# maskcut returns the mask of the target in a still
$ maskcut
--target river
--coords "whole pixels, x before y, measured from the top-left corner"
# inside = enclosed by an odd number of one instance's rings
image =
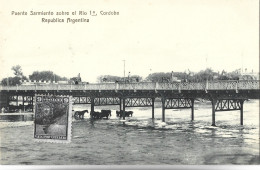
[[[184,165],[217,164],[259,164],[259,100],[251,100],[244,103],[244,125],[240,127],[240,111],[216,112],[216,127],[211,127],[211,105],[207,103],[195,103],[195,120],[191,122],[191,109],[170,109],[165,111],[166,123],[161,123],[161,107],[155,108],[155,120],[151,119],[152,116],[150,107],[144,108],[128,108],[126,109],[134,111],[133,117],[126,118],[125,124],[117,117],[115,112],[118,106],[107,106],[103,108],[112,110],[112,117],[108,120],[104,119],[100,120],[90,120],[88,113],[83,120],[73,120],[72,125],[72,139],[70,144],[50,143],[41,143],[33,141],[33,131],[34,126],[32,121],[20,122],[1,122],[0,130],[1,140],[0,148],[1,150],[1,164],[58,165],[62,164],[81,165],[149,165],[153,164]],[[90,105],[74,105],[74,110],[90,109]],[[95,107],[95,110],[101,110],[101,107]]]

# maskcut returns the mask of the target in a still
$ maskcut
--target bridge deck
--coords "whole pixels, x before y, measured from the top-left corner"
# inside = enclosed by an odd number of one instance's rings
[[[83,90],[81,91],[94,90],[131,90],[259,90],[260,85],[258,80],[251,80],[249,81],[223,81],[201,82],[198,83],[194,82],[190,82],[176,83],[178,82],[170,83],[156,83],[152,82],[130,83],[111,83],[89,84],[72,85],[66,84],[57,84],[35,85],[27,85],[7,86],[0,86],[0,91],[16,91],[23,90],[21,91],[34,90],[34,91],[41,90],[63,90],[76,91]]]

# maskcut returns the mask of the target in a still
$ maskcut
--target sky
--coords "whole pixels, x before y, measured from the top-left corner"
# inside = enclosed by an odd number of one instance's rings
[[[183,71],[188,70],[197,72],[206,68],[211,68],[215,71],[231,71],[242,68],[259,72],[259,0],[253,0],[126,0],[64,0],[40,0],[36,1],[28,0],[0,0],[0,79],[13,75],[11,67],[15,65],[21,65],[24,75],[28,76],[34,71],[43,71],[50,70],[61,76],[72,77],[76,76],[80,73],[83,81],[96,82],[98,75],[111,75],[124,76],[124,59],[125,61],[125,74],[138,75],[145,77],[150,73],[157,72]],[[84,16],[77,15],[63,16],[33,16],[11,15],[11,11],[54,11],[66,11],[70,12],[79,10],[87,11],[88,15]],[[89,23],[42,23],[40,18],[89,18]],[[115,16],[100,15],[100,11],[116,11],[120,14]],[[90,10],[98,12],[97,16],[89,16]]]

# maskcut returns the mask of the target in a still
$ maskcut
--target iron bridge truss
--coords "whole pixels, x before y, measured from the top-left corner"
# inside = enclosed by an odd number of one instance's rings
[[[91,104],[91,98],[89,97],[88,97],[77,96],[73,97],[74,104]]]
[[[102,97],[98,98],[94,98],[94,105],[97,106],[112,105],[120,105],[120,103],[121,103],[119,98],[117,97]]]
[[[33,101],[33,96],[22,96],[12,95],[10,96],[9,97],[9,102],[22,101],[23,99],[24,102],[28,102],[29,103]]]
[[[228,99],[224,100],[217,100],[216,103],[215,107],[215,111],[228,111],[237,110],[241,110],[242,106],[241,100],[235,100],[237,99],[231,100],[232,99]]]
[[[17,101],[18,100],[18,96],[9,96],[9,101]]]
[[[192,108],[193,106],[193,99],[177,98],[166,98],[165,101],[165,109],[175,109]]]
[[[126,98],[125,101],[125,107],[146,107],[153,106],[153,99],[151,98]]]

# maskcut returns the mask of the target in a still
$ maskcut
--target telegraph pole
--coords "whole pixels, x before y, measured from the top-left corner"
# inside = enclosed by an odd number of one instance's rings
[[[125,81],[125,60],[123,60],[124,64],[124,83]]]

